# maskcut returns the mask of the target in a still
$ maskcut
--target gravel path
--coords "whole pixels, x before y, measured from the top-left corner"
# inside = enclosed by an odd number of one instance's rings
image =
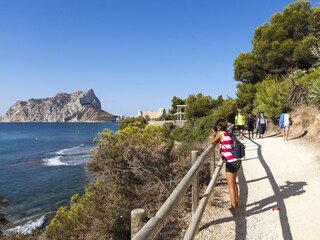
[[[199,233],[196,238],[197,240],[220,239],[286,239],[305,239],[309,240],[320,239],[320,211],[318,207],[320,196],[320,168],[319,151],[314,147],[308,146],[299,139],[292,139],[284,142],[281,136],[273,136],[262,139],[242,140],[246,146],[246,158],[242,163],[242,168],[239,172],[238,182],[240,190],[238,214],[234,217],[228,212],[229,202],[229,196],[223,169],[222,174],[211,199],[211,203],[207,207],[202,220]]]

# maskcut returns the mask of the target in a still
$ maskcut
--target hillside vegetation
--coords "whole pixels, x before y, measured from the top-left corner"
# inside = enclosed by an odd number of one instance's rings
[[[239,107],[246,113],[252,112],[256,113],[263,111],[270,121],[276,123],[283,107],[288,108],[292,113],[295,128],[301,127],[301,131],[307,128],[303,115],[311,113],[309,123],[314,123],[319,116],[320,98],[319,38],[320,20],[320,8],[311,8],[309,1],[298,1],[285,8],[282,13],[276,13],[271,17],[270,22],[256,28],[252,42],[253,47],[251,52],[239,54],[234,63],[234,79],[239,82],[237,88],[237,97],[224,99],[221,95],[216,99],[200,94],[190,94],[188,98],[184,99],[174,96],[172,100],[172,107],[163,119],[172,119],[178,104],[187,104],[185,115],[187,122],[183,128],[175,128],[169,124],[163,127],[147,126],[143,119],[131,119],[126,121],[120,126],[120,130],[114,134],[107,130],[99,134],[96,140],[97,146],[87,167],[88,171],[95,175],[96,181],[87,186],[85,194],[73,196],[70,202],[70,207],[61,207],[41,237],[43,239],[130,239],[130,211],[135,208],[145,208],[150,218],[155,213],[187,171],[190,166],[190,150],[201,149],[201,142],[205,145],[210,134],[210,128],[221,117],[233,122],[236,111]],[[178,210],[167,228],[160,234],[159,239],[171,239],[176,238],[184,227],[182,217],[186,209],[190,208],[189,204],[190,198],[186,198],[182,209]],[[319,137],[319,130],[308,129],[308,133]],[[204,172],[200,183],[205,184],[209,173]],[[19,236],[19,238],[37,239],[36,236]],[[305,105],[311,106],[310,111],[306,110]],[[172,224],[176,219],[180,219],[178,224]]]

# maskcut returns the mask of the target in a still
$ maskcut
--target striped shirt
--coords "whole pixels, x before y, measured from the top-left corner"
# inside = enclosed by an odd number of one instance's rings
[[[222,135],[223,135],[223,139],[220,139],[220,149],[222,157],[222,159],[228,162],[230,162],[237,161],[237,160],[233,155],[234,142],[233,138],[229,135],[229,133],[225,131],[221,131]]]

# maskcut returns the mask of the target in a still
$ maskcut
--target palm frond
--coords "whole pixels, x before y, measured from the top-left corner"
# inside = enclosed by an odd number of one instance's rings
[[[291,91],[288,98],[287,99],[287,104],[294,107],[304,105],[302,104],[308,103],[308,89],[298,84],[299,85],[295,85],[294,87]]]
[[[314,104],[318,107],[320,108],[320,78],[316,79],[310,88],[308,96],[310,100],[310,102]]]

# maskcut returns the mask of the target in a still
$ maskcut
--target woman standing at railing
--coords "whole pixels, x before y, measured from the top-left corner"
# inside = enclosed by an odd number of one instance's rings
[[[233,155],[233,151],[234,141],[231,135],[227,131],[227,121],[224,119],[219,119],[216,124],[216,125],[218,131],[216,135],[211,139],[210,143],[213,144],[220,142],[220,150],[222,159],[226,161],[226,176],[229,190],[231,206],[229,209],[233,216],[236,212],[238,198],[238,188],[236,183],[237,173],[241,165],[241,160],[236,159]]]

